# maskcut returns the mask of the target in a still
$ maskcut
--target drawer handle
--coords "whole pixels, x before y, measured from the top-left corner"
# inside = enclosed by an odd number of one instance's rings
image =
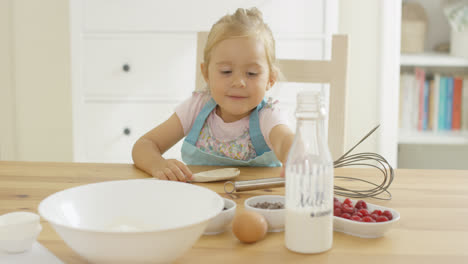
[[[129,136],[131,134],[131,130],[128,128],[124,128],[123,133],[125,134],[123,135]]]
[[[125,63],[122,67],[122,68],[124,72],[129,72],[130,70],[130,65],[126,64]]]

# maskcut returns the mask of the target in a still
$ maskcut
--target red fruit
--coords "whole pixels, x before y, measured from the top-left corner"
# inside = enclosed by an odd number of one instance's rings
[[[351,216],[354,212],[354,208],[351,206],[345,203],[343,203],[341,207],[342,211],[342,212],[351,214]]]
[[[347,213],[344,213],[340,216],[343,218],[347,219],[351,219],[351,215]]]
[[[337,201],[339,202],[338,198],[334,197],[334,202],[338,202]]]
[[[353,206],[352,201],[348,198],[346,198],[343,203],[346,204],[351,205],[349,206]]]
[[[378,216],[376,220],[378,222],[383,222],[388,221],[388,218],[385,216]]]
[[[355,215],[351,217],[351,220],[361,222],[362,221],[361,217],[360,217],[356,215]]]
[[[375,213],[372,214],[369,216],[375,220],[378,218],[376,217],[380,217],[379,216],[378,214],[373,214]]]
[[[365,201],[361,200],[360,200],[356,203],[355,208],[360,209],[367,209],[367,205]]]
[[[362,213],[358,212],[354,213],[356,214],[352,214],[358,216],[362,218],[364,215]]]
[[[382,214],[384,216],[388,218],[388,220],[392,220],[393,219],[393,215],[392,214],[389,210],[385,210]]]
[[[382,211],[380,210],[375,210],[370,214],[376,214],[380,216],[382,215]]]
[[[342,213],[341,208],[335,208],[334,211],[334,216],[338,216],[338,217],[342,215]]]
[[[362,221],[365,222],[375,222],[375,220],[369,216],[366,216],[362,218]]]
[[[334,208],[340,208],[341,206],[341,202],[339,201],[334,201]]]
[[[370,215],[367,209],[360,209],[359,212],[360,213],[364,216],[369,216]]]

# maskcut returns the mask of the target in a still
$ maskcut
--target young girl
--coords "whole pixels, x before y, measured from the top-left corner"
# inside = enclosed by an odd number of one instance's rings
[[[281,162],[285,163],[294,135],[287,125],[287,119],[278,107],[277,102],[272,102],[271,98],[265,98],[265,93],[275,84],[279,72],[275,64],[275,43],[270,29],[263,21],[261,13],[256,8],[248,9],[238,9],[234,14],[223,17],[211,28],[204,51],[204,61],[201,65],[201,71],[207,84],[206,91],[194,92],[190,98],[177,107],[174,114],[167,120],[141,137],[134,145],[132,154],[135,165],[156,178],[167,180],[185,181],[193,176],[187,165],[254,166],[281,166]],[[182,160],[186,163],[173,159],[163,159],[162,154],[184,137],[186,136],[182,148]]]

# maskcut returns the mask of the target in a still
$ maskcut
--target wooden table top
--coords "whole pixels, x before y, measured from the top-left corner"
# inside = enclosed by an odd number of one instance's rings
[[[192,249],[175,262],[178,263],[330,263],[468,263],[468,171],[444,170],[396,170],[394,182],[389,189],[393,196],[393,200],[385,201],[373,199],[363,199],[368,202],[392,208],[400,212],[401,218],[398,224],[383,237],[374,239],[365,239],[334,232],[333,245],[332,249],[320,254],[308,255],[293,253],[284,247],[284,233],[269,233],[264,240],[251,244],[241,244],[230,231],[214,236],[202,236]],[[37,213],[37,208],[40,201],[49,195],[64,189],[85,184],[113,180],[145,178],[149,176],[129,164],[46,163],[42,162],[16,162],[0,161],[0,214],[16,211],[28,211]],[[39,242],[66,263],[86,263],[86,261],[71,250],[56,233],[46,221],[42,220],[43,230],[39,237]],[[235,180],[275,177],[279,176],[280,168],[247,168],[240,168],[242,174]],[[335,170],[335,175],[352,176],[377,182],[381,180],[377,171],[373,169],[359,169],[344,168]],[[251,196],[267,194],[284,194],[284,188],[276,188],[268,190],[260,190],[237,193],[238,212],[244,210],[243,201]],[[229,198],[224,192],[222,183],[198,184],[207,187]],[[217,168],[204,166],[190,166],[193,172]],[[339,186],[346,186],[346,182],[339,182]]]

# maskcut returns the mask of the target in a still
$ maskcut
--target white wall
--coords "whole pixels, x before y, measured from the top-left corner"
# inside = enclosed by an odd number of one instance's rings
[[[340,9],[339,32],[348,35],[349,62],[348,66],[347,125],[346,150],[354,145],[372,128],[379,123],[378,103],[379,99],[378,81],[379,83],[378,75],[380,47],[380,22],[379,13],[380,1],[370,0],[355,0],[351,1],[340,1]],[[374,152],[378,151],[377,143],[378,139],[377,134],[374,134],[361,144],[355,151],[360,152],[369,151]]]
[[[0,1],[0,80],[0,156],[0,160],[15,160],[15,139],[14,104],[14,96],[12,72],[12,53],[13,51],[12,46],[11,13],[12,8],[11,1]]]
[[[9,114],[15,118],[16,142],[16,154],[14,159],[32,161],[72,161],[72,117],[70,78],[68,1],[56,0],[29,1],[25,0],[6,0],[1,3],[10,7],[6,9],[0,8],[4,12],[8,12],[5,17],[10,17],[11,32],[4,27],[0,28],[0,37],[2,41],[11,38],[11,63],[9,67],[11,72],[12,80],[4,84],[7,89],[14,90],[14,113]],[[1,68],[2,74],[9,71]],[[1,141],[5,143],[5,138],[2,134]]]

